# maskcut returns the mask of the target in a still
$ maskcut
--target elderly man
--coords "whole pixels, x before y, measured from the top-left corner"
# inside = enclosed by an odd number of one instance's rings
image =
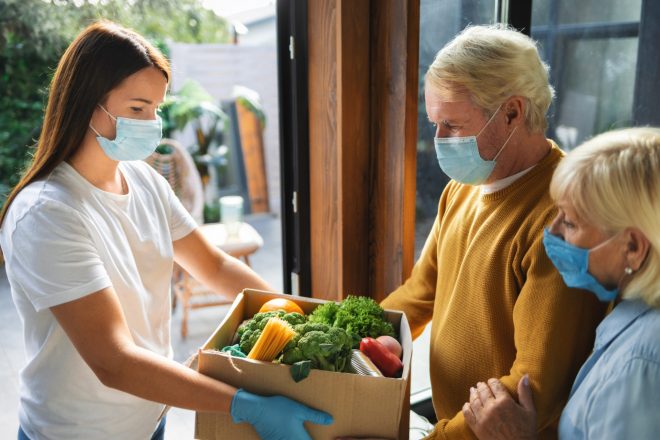
[[[501,26],[468,27],[438,53],[426,76],[425,98],[428,117],[436,127],[435,146],[440,167],[452,180],[441,195],[437,218],[410,278],[382,302],[384,308],[404,310],[416,338],[431,320],[430,372],[435,412],[439,421],[428,438],[464,439],[474,437],[460,412],[472,385],[496,376],[514,395],[518,381],[527,373],[538,411],[537,426],[540,438],[556,438],[556,426],[576,373],[592,349],[594,330],[606,311],[592,295],[567,288],[546,255],[542,246],[543,228],[550,223],[556,212],[548,192],[553,170],[564,155],[556,144],[545,137],[546,114],[554,93],[548,82],[548,69],[540,59],[535,43],[524,35]]]

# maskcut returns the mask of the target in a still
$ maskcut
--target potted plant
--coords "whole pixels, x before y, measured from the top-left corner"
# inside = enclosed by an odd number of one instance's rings
[[[206,202],[204,208],[204,218],[207,222],[219,220],[219,212],[217,204],[218,188],[227,163],[227,147],[222,145],[224,128],[227,121],[226,115],[215,102],[214,98],[196,81],[188,79],[176,93],[170,93],[161,107],[160,114],[163,121],[163,134],[165,139],[172,137],[175,131],[182,131],[190,124],[194,134],[195,142],[186,149],[190,151],[200,175],[206,196]],[[156,151],[162,154],[169,154],[170,148],[165,141]]]
[[[208,182],[209,171],[207,167],[222,161],[216,157],[209,157],[209,154],[216,156],[222,153],[222,148],[212,148],[212,146],[219,147],[222,141],[222,134],[226,120],[226,115],[215,102],[214,98],[196,81],[188,79],[176,93],[170,93],[161,107],[161,116],[163,120],[163,134],[165,138],[171,138],[174,131],[182,131],[191,123],[196,142],[188,148],[194,158],[204,184]]]

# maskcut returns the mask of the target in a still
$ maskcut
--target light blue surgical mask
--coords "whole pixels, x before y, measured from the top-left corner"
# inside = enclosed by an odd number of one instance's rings
[[[497,159],[504,149],[510,139],[513,135],[517,127],[515,127],[496,155],[492,160],[485,160],[480,157],[477,141],[477,138],[491,122],[497,114],[501,108],[501,105],[495,112],[476,136],[434,138],[434,143],[437,157],[440,167],[446,175],[458,182],[471,185],[479,185],[485,182],[491,174],[496,164]]]
[[[109,113],[104,107],[99,104],[99,107],[109,115],[116,123],[116,135],[114,140],[110,140],[100,135],[96,129],[90,124],[89,126],[97,136],[97,140],[107,156],[112,159],[118,161],[123,161],[140,160],[144,159],[154,152],[162,138],[162,122],[161,118],[157,116],[155,120],[144,120],[132,119],[121,117],[116,117]]]
[[[597,296],[600,301],[609,302],[615,299],[619,292],[618,288],[610,290],[606,289],[595,277],[588,272],[589,262],[589,254],[600,247],[606,244],[610,239],[591,249],[580,248],[570,244],[561,238],[550,233],[548,229],[544,229],[544,233],[543,242],[546,253],[562,277],[566,285],[569,287],[589,290]]]

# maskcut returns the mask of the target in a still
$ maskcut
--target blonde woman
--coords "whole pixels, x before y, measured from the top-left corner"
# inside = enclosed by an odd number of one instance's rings
[[[550,189],[560,211],[547,232],[544,241],[547,253],[569,286],[588,290],[603,302],[614,301],[615,308],[598,327],[594,350],[578,374],[559,423],[559,437],[563,439],[657,439],[660,432],[660,264],[660,128],[632,128],[599,135],[569,153],[558,167],[553,177]],[[518,404],[496,378],[471,388],[470,402],[464,404],[463,413],[470,427],[480,439],[535,439],[535,409],[531,390],[523,377],[518,386]]]
[[[548,81],[548,70],[540,58],[534,40],[504,26],[470,26],[440,50],[425,77],[425,103],[429,120],[437,127],[434,141],[440,168],[452,179],[440,198],[436,220],[410,278],[382,302],[383,307],[405,311],[415,338],[431,322],[430,371],[434,410],[438,420],[429,438],[462,439],[474,437],[461,414],[467,388],[484,377],[498,377],[511,392],[526,371],[538,396],[539,417],[536,428],[543,438],[556,438],[556,423],[580,365],[585,361],[592,346],[594,330],[606,310],[597,300],[567,287],[543,250],[543,229],[557,213],[548,192],[552,173],[564,154],[545,134],[546,114],[554,93]]]

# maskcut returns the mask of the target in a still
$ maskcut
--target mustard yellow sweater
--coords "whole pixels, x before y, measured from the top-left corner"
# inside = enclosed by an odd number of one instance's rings
[[[554,143],[551,151],[535,168],[506,188],[492,194],[482,195],[479,188],[450,182],[441,196],[437,219],[409,279],[382,302],[384,308],[405,311],[415,338],[431,320],[430,374],[435,412],[439,421],[429,438],[447,439],[474,438],[461,413],[462,405],[469,399],[469,387],[493,377],[498,377],[515,397],[518,380],[528,372],[538,414],[540,438],[556,438],[556,425],[576,374],[592,349],[595,328],[604,315],[606,308],[587,292],[567,288],[545,253],[542,242],[542,229],[550,223],[556,212],[548,192],[551,175],[563,154]]]

